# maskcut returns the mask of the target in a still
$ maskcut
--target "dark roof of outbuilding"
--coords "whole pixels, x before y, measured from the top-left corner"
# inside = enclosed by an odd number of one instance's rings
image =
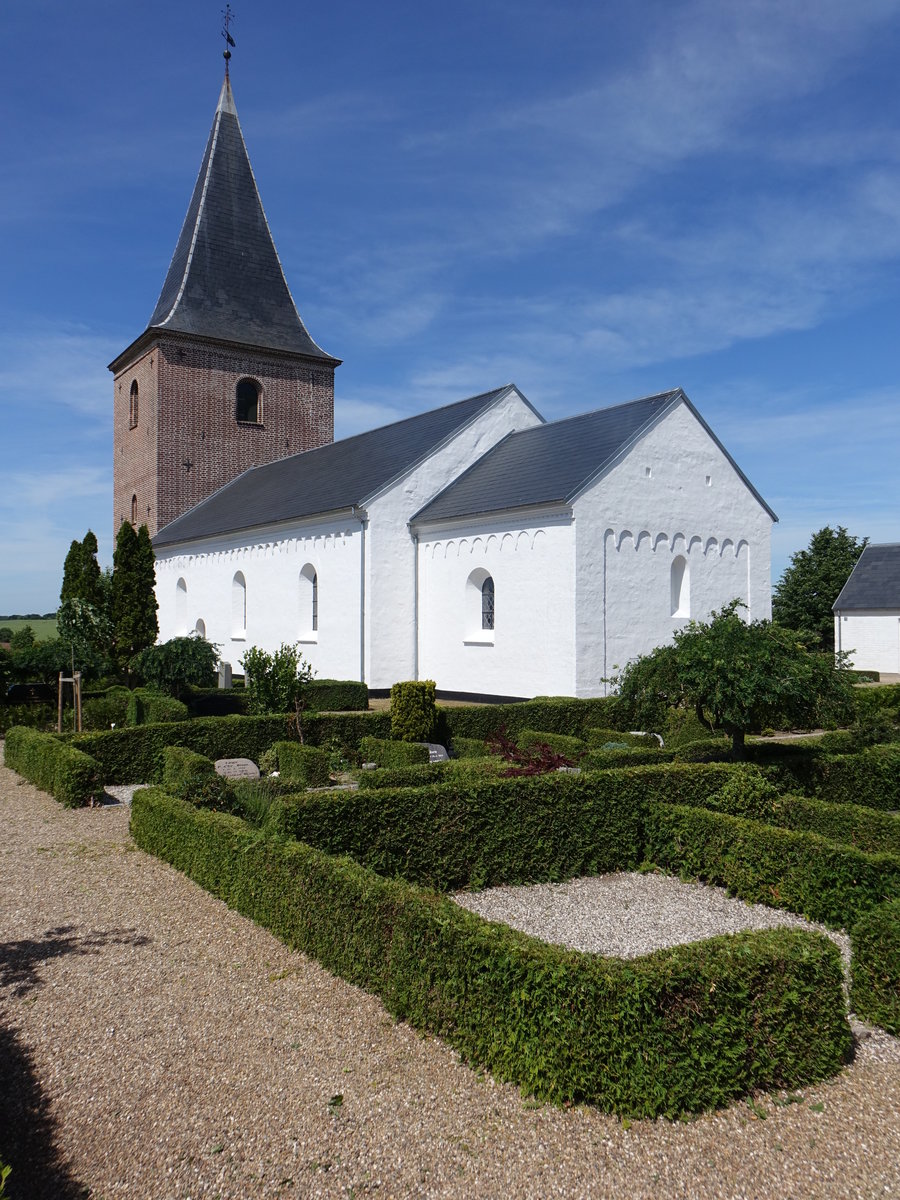
[[[160,530],[152,541],[159,547],[243,529],[360,506],[393,480],[411,469],[488,408],[515,389],[510,385],[367,432],[246,471]]]
[[[473,516],[509,509],[571,502],[591,481],[609,467],[617,457],[628,449],[655,421],[679,403],[685,403],[726,456],[758,501],[777,519],[700,416],[681,389],[673,390],[510,434],[418,512],[413,519],[416,523]]]
[[[176,248],[148,329],[168,330],[337,362],[312,340],[298,313],[288,288],[261,202],[237,116],[229,80],[226,76],[199,174]]]
[[[847,581],[833,606],[833,610],[872,609],[900,609],[900,543],[869,544],[863,550]]]

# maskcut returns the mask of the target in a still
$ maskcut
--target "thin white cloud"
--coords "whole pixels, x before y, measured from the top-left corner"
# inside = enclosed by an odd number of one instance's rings
[[[112,414],[111,395],[111,376],[105,366],[125,344],[76,326],[63,324],[11,329],[0,335],[0,394],[15,398],[16,411],[43,408],[49,404],[66,408],[111,427]]]

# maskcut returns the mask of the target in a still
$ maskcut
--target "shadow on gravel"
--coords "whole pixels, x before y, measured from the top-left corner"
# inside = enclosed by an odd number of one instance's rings
[[[56,1143],[56,1126],[48,1111],[47,1101],[37,1080],[30,1055],[11,1030],[0,1024],[0,1060],[3,1076],[0,1092],[0,1160],[11,1168],[4,1195],[8,1194],[12,1200],[86,1200],[91,1190],[77,1181],[60,1155]]]
[[[0,988],[11,988],[12,997],[20,998],[40,985],[37,969],[42,962],[68,955],[83,955],[96,954],[107,945],[145,946],[152,940],[148,936],[136,934],[134,930],[117,929],[79,934],[76,926],[68,925],[50,929],[38,938],[0,943]]]

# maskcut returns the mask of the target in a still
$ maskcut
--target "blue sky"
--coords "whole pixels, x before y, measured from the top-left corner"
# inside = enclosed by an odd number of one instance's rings
[[[232,81],[244,135],[289,284],[311,335],[344,363],[336,375],[336,433],[342,436],[514,380],[549,420],[681,385],[776,512],[772,582],[813,531],[829,523],[879,542],[899,540],[900,343],[900,0],[756,0],[618,5],[537,0],[457,0],[457,4],[237,1]],[[221,84],[220,3],[7,0],[4,10],[0,258],[0,613],[54,609],[68,542],[94,528],[104,563],[111,560],[112,381],[105,365],[142,331],[156,302],[193,187]]]

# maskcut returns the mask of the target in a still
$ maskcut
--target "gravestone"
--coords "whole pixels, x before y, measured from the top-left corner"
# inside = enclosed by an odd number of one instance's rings
[[[445,747],[439,744],[427,743],[423,743],[428,746],[429,754],[429,762],[432,763],[444,762],[449,760],[449,756]]]
[[[260,772],[258,766],[249,759],[245,758],[233,758],[216,760],[215,769],[218,774],[230,779],[260,779]]]
[[[220,661],[218,669],[218,687],[221,689],[232,689],[232,668],[230,663]]]

